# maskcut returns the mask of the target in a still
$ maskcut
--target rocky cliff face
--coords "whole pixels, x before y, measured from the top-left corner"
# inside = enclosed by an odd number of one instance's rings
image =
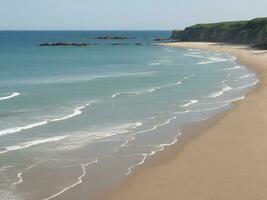
[[[258,18],[248,21],[224,22],[220,23],[204,24],[199,24],[189,27],[182,31],[175,30],[170,38],[175,39],[182,41],[195,41],[218,42],[229,42],[233,43],[254,44],[258,44],[267,43],[267,18]]]

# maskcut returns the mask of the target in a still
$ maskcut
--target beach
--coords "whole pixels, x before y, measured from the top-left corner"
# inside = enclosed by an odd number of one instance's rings
[[[241,200],[260,200],[267,199],[267,191],[266,187],[267,183],[267,136],[266,132],[267,128],[267,82],[266,78],[267,72],[267,52],[251,49],[246,46],[193,42],[180,43],[167,43],[162,45],[177,47],[202,49],[232,54],[237,57],[239,63],[248,67],[256,72],[260,80],[258,87],[243,100],[236,103],[236,107],[219,118],[214,124],[197,137],[186,144],[182,149],[178,148],[170,148],[165,150],[164,157],[160,156],[154,159],[164,159],[169,161],[148,167],[144,167],[136,171],[119,189],[114,191],[107,199],[112,200],[130,200],[134,199],[143,200],[172,199],[195,200],[206,200],[210,199],[223,200],[230,199]]]

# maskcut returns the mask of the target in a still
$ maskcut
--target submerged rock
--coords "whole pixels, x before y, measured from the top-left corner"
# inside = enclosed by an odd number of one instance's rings
[[[111,43],[113,44],[109,44],[112,45],[116,46],[125,45],[130,45],[126,43]]]
[[[82,43],[69,43],[61,42],[58,42],[54,43],[43,43],[38,46],[76,46],[80,47],[85,46],[91,46],[94,44]]]
[[[157,38],[155,39],[153,40],[158,42],[161,41],[169,41],[173,39],[169,38]]]
[[[120,40],[133,39],[133,38],[125,36],[114,36],[109,35],[105,36],[98,36],[92,39],[103,40]]]

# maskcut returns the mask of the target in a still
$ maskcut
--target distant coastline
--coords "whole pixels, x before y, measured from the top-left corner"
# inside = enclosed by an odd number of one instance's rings
[[[243,44],[250,45],[256,48],[263,49],[267,49],[267,18],[257,18],[249,21],[239,21],[227,22],[204,24],[198,24],[188,27],[183,30],[174,30],[171,37],[172,39],[176,39],[180,41],[205,42],[218,42],[239,44]]]

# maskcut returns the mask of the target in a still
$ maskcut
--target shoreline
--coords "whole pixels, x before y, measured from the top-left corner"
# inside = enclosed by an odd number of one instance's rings
[[[267,152],[267,134],[263,132],[267,129],[267,125],[265,122],[267,118],[267,103],[264,101],[267,97],[267,84],[265,78],[267,72],[267,68],[264,68],[267,61],[267,51],[255,50],[242,45],[234,45],[214,43],[190,42],[181,42],[179,43],[167,43],[159,45],[186,48],[194,48],[220,52],[231,54],[237,57],[239,63],[251,69],[257,73],[260,82],[254,90],[242,101],[236,102],[233,110],[228,111],[218,118],[213,120],[215,122],[191,140],[181,147],[174,145],[163,152],[152,162],[139,169],[122,185],[105,199],[111,200],[134,199],[164,199],[167,195],[169,199],[201,200],[212,199],[262,199],[267,196],[267,191],[265,187],[267,183],[267,161],[265,152]]]

